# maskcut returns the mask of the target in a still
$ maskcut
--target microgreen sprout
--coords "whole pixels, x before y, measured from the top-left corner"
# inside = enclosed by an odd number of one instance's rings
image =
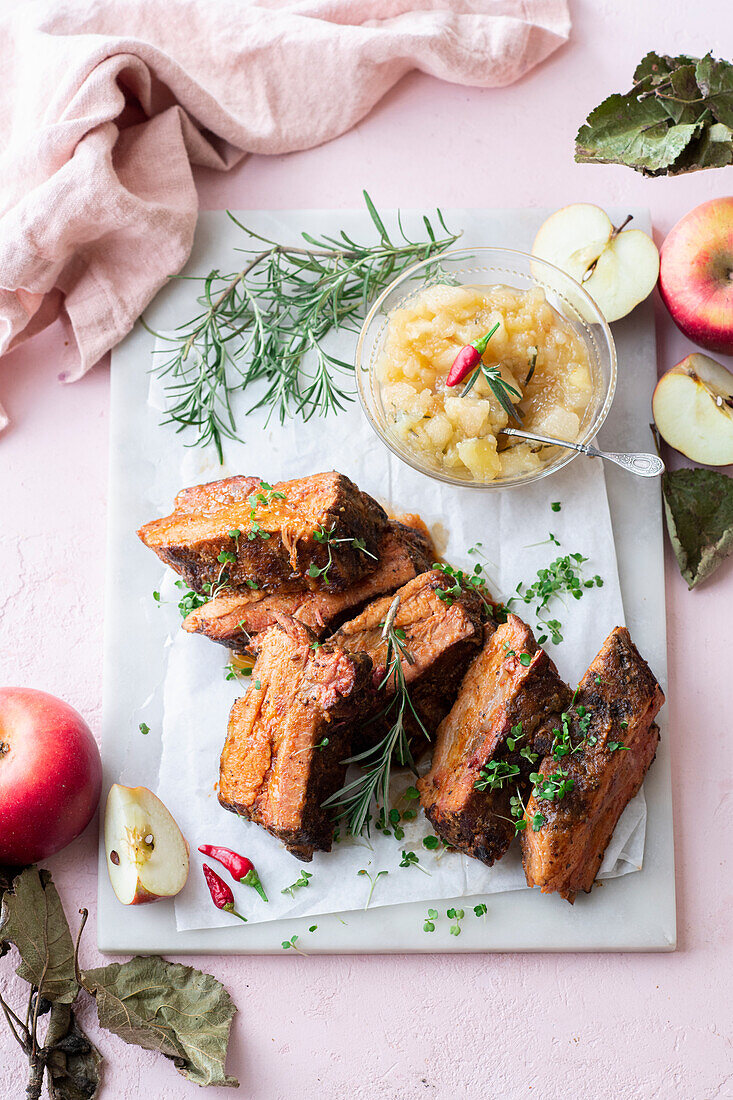
[[[144,722],[139,723],[139,729],[142,734],[147,735],[150,731],[150,727]]]
[[[313,877],[312,873],[303,870],[300,874],[299,878],[292,884],[281,891],[282,894],[289,894],[293,899],[295,890],[305,887],[308,887],[310,884],[309,880]]]
[[[368,909],[376,884],[380,877],[388,874],[388,870],[379,870],[373,877],[367,869],[361,869],[356,873],[361,876],[365,876],[369,879],[370,887],[364,909]]]
[[[264,509],[268,509],[275,500],[286,500],[286,494],[281,491],[274,490],[273,486],[265,482],[261,482],[258,491],[250,495],[247,499],[250,509],[249,518],[252,525],[247,537],[250,542],[259,537],[266,540],[270,538],[270,534],[262,528],[257,519],[257,512]]]
[[[248,666],[241,666],[231,661],[224,667],[224,673],[226,681],[237,681],[241,678],[247,678],[252,676],[252,667]]]
[[[329,585],[329,571],[333,564],[333,547],[339,544],[351,543],[359,551],[376,561],[378,560],[376,555],[367,550],[364,539],[347,537],[336,537],[335,532],[335,522],[328,531],[322,525],[312,532],[315,541],[326,546],[328,551],[328,559],[325,566],[319,567],[314,563],[309,566],[308,576],[315,579],[322,578],[324,585]]]
[[[429,907],[423,926],[423,930],[427,932],[433,932],[435,929],[435,921],[438,917],[438,910]]]
[[[488,911],[487,905],[484,903],[480,903],[472,907],[476,917],[485,917]]]
[[[535,612],[539,622],[548,631],[539,638],[541,645],[550,634],[553,644],[562,641],[562,623],[556,619],[546,619],[542,614],[554,599],[561,599],[563,595],[568,595],[577,600],[581,599],[586,589],[603,586],[603,579],[597,575],[592,578],[583,578],[582,565],[589,560],[578,552],[556,558],[548,567],[537,570],[537,580],[528,586],[521,582],[517,585],[514,595],[507,601],[507,607],[521,600],[524,604],[535,604]]]
[[[574,789],[574,781],[569,776],[569,772],[559,769],[547,777],[535,772],[530,774],[530,780],[534,785],[532,794],[535,798],[552,801],[563,799],[566,795]]]
[[[400,861],[399,866],[404,868],[415,867],[430,876],[430,872],[423,868],[420,864],[419,858],[414,851],[408,851],[402,850],[402,857]]]
[[[474,788],[481,791],[502,789],[507,782],[519,775],[520,769],[518,765],[492,760],[480,770],[480,778],[475,781]]]
[[[461,931],[460,922],[464,918],[465,914],[463,909],[449,908],[446,913],[447,917],[454,922],[450,927],[450,934],[454,936],[459,936]]]
[[[304,952],[298,947],[297,942],[299,937],[297,935],[293,935],[289,940],[282,941],[281,945],[284,950],[293,949],[301,955],[306,955],[306,952]]]

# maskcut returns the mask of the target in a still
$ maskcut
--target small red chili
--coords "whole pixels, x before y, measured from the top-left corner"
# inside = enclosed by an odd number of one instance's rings
[[[472,345],[464,346],[458,353],[447,376],[446,385],[452,387],[458,384],[476,367],[480,365],[482,357],[490,339],[500,326],[498,321],[490,331]]]
[[[234,907],[234,896],[229,886],[207,865],[203,863],[203,872],[212,900],[217,908],[231,913],[244,922],[247,922],[247,918],[238,913]]]
[[[198,850],[202,853],[220,862],[231,874],[234,879],[246,885],[253,887],[260,895],[264,901],[269,902],[253,863],[246,857],[242,856],[227,848],[218,846],[202,845]]]

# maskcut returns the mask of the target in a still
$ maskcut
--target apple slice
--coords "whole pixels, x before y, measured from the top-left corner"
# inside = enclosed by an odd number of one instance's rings
[[[720,364],[706,355],[696,353],[690,355],[663,375],[656,387],[653,397],[653,414],[658,430],[667,443],[694,461],[716,466],[733,464],[733,374]]]
[[[577,203],[562,208],[548,218],[540,228],[534,242],[532,254],[557,266],[583,285],[594,300],[608,322],[616,321],[628,314],[635,306],[648,297],[655,285],[659,274],[659,253],[652,239],[640,230],[615,228],[605,211],[593,204]]]
[[[189,853],[188,846],[175,820],[160,799],[146,787],[129,787],[114,783],[108,795],[105,816],[105,845],[109,877],[116,896],[124,904],[139,904],[177,895],[185,884],[189,869]]]

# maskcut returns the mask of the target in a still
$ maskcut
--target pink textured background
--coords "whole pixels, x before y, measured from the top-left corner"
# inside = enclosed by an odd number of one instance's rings
[[[733,896],[727,875],[733,795],[730,762],[730,610],[733,593],[733,559],[701,590],[689,594],[668,555],[669,667],[680,947],[676,955],[580,956],[473,956],[193,959],[225,982],[239,1006],[228,1065],[251,1100],[414,1098],[509,1100],[573,1096],[588,1100],[722,1100],[733,1097],[730,990]],[[674,179],[647,180],[621,167],[576,166],[572,161],[573,134],[587,111],[611,91],[627,87],[635,64],[647,49],[733,57],[733,21],[728,0],[709,0],[694,11],[680,0],[575,0],[572,42],[517,86],[487,93],[450,87],[416,75],[407,79],[355,130],[324,148],[287,157],[250,159],[228,176],[199,171],[197,178],[203,208],[356,207],[365,186],[380,206],[558,206],[577,200],[650,205],[658,242],[680,216],[698,203],[733,191],[733,168]],[[0,442],[0,681],[39,687],[67,698],[98,729],[100,714],[108,395],[108,373],[104,362],[73,388],[56,384],[67,353],[56,329],[0,362],[3,398],[14,423]],[[130,1048],[97,1029],[88,1007],[80,1015],[107,1060],[105,1097],[188,1097],[196,1093],[163,1058]],[[96,827],[50,863],[72,922],[81,903],[92,908],[83,959],[95,965]],[[20,1096],[21,1057],[5,1030],[0,1030],[0,1097]],[[658,304],[659,367],[666,370],[690,350]],[[12,1001],[15,989],[6,961],[2,972]]]

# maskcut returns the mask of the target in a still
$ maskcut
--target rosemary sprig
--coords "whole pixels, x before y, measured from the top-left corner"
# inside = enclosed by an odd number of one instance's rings
[[[200,313],[177,328],[175,335],[165,336],[148,329],[153,335],[172,344],[171,355],[153,369],[166,379],[171,405],[164,422],[195,431],[194,445],[214,444],[222,461],[222,438],[239,438],[230,396],[263,379],[268,386],[248,411],[265,406],[283,422],[288,415],[299,415],[306,419],[342,409],[355,398],[352,383],[353,365],[330,355],[322,342],[331,331],[346,328],[355,332],[370,300],[410,265],[446,250],[459,236],[449,232],[439,209],[436,226],[447,234],[439,238],[431,221],[424,215],[426,240],[414,241],[407,237],[398,218],[401,241],[393,241],[366,190],[363,197],[380,240],[375,244],[358,244],[343,229],[337,237],[302,234],[306,246],[285,245],[248,230],[229,212],[232,221],[262,247],[236,249],[249,257],[241,271],[224,275],[215,269],[204,277],[187,277],[201,282]]]
[[[362,767],[362,774],[328,798],[322,805],[337,807],[336,820],[346,819],[348,831],[353,836],[359,836],[370,821],[370,807],[374,798],[384,811],[389,806],[389,785],[393,756],[401,766],[415,767],[404,719],[411,714],[426,737],[430,737],[414,707],[407,689],[402,661],[412,665],[414,659],[405,646],[405,632],[393,625],[401,599],[399,595],[394,598],[383,626],[382,637],[387,643],[386,671],[378,689],[383,691],[390,685],[395,693],[381,715],[394,714],[394,720],[390,730],[375,746],[356,756],[348,758],[347,763],[359,763]]]
[[[511,401],[511,395],[521,399],[521,393],[513,386],[504,380],[497,365],[490,366],[481,361],[461,392],[459,397],[465,397],[472,389],[480,374],[484,375],[485,380],[494,396],[509,417],[521,424],[521,410],[516,410]],[[498,321],[484,339],[488,342],[500,326]],[[531,369],[527,381],[531,378],[536,360],[536,355],[531,363]]]

